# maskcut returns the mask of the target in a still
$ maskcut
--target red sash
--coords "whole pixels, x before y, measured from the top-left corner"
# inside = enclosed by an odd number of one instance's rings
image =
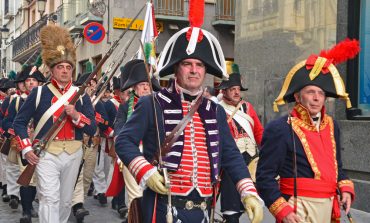
[[[300,196],[310,197],[317,198],[327,198],[334,197],[333,201],[332,220],[339,223],[340,221],[340,211],[338,197],[336,194],[336,189],[337,185],[336,182],[331,182],[309,178],[297,178],[297,195]],[[280,191],[284,194],[294,196],[294,178],[280,178]]]

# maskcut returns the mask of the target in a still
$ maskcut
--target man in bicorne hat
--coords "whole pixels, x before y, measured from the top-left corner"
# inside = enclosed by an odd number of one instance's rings
[[[340,206],[344,205],[347,214],[355,195],[353,182],[347,177],[342,168],[340,136],[338,124],[325,111],[325,99],[329,97],[340,98],[346,100],[348,109],[351,105],[344,84],[335,65],[348,59],[355,57],[359,50],[359,43],[354,40],[345,40],[329,51],[322,51],[320,56],[312,55],[292,68],[286,78],[281,91],[274,103],[274,111],[280,105],[291,102],[295,102],[295,106],[289,114],[270,122],[266,127],[263,135],[261,151],[257,169],[257,189],[267,206],[278,222],[287,222],[291,223],[306,222],[318,223],[329,222],[340,222]],[[338,201],[337,190],[342,198]],[[280,182],[277,181],[276,177],[280,175]]]
[[[125,65],[123,70],[128,73],[121,73],[121,82],[123,85],[121,91],[131,90],[129,92],[129,100],[125,103],[120,105],[115,122],[115,132],[118,134],[121,130],[135,109],[136,105],[141,97],[151,94],[148,78],[146,71],[145,63],[141,60],[137,59],[130,61]],[[142,196],[142,189],[138,185],[134,178],[129,171],[126,166],[122,165],[122,172],[125,184],[125,188],[128,196],[128,207],[130,207],[131,203],[134,199],[140,200]],[[153,76],[151,80],[152,86],[154,91],[159,91],[161,88],[157,80]],[[140,151],[142,151],[142,147],[140,144]],[[118,158],[118,162],[121,163],[122,162]]]
[[[189,15],[191,27],[185,28],[174,34],[166,44],[158,65],[159,75],[162,77],[175,73],[175,78],[168,87],[153,95],[141,97],[132,114],[117,137],[116,142],[116,151],[120,158],[134,177],[139,186],[143,187],[142,210],[143,222],[192,222],[209,222],[211,207],[217,193],[220,169],[227,171],[235,184],[245,207],[254,223],[262,221],[263,209],[263,202],[259,197],[251,179],[244,161],[232,137],[226,121],[226,115],[223,108],[210,100],[203,97],[203,90],[202,86],[206,73],[227,78],[224,56],[218,40],[210,33],[200,28],[201,24],[193,20],[195,11],[190,10]],[[189,8],[204,8],[204,1],[191,1]],[[170,134],[180,122],[178,134]],[[141,154],[139,146],[142,141],[143,151]],[[189,113],[188,118],[183,119]]]
[[[40,37],[42,48],[42,59],[51,72],[51,82],[41,87],[33,89],[21,108],[13,123],[14,130],[17,136],[17,140],[21,147],[22,156],[28,161],[29,165],[36,165],[35,175],[37,178],[37,188],[39,195],[39,223],[59,222],[63,223],[67,222],[71,209],[71,201],[83,153],[82,148],[82,141],[83,133],[93,136],[96,131],[96,126],[94,112],[89,96],[86,94],[80,97],[74,105],[70,105],[69,102],[77,92],[78,88],[72,85],[72,74],[75,64],[75,51],[74,44],[67,29],[53,25],[49,25],[42,28],[40,32]],[[44,136],[62,113],[66,113],[65,121],[60,127],[59,131],[55,132],[48,141],[44,151],[42,151],[40,157],[36,156],[32,148],[32,143],[35,143]],[[28,135],[27,126],[32,118],[36,129],[32,138]]]
[[[258,157],[258,148],[261,142],[263,131],[263,127],[251,103],[246,101],[241,98],[241,91],[247,91],[248,89],[242,86],[241,77],[239,72],[236,68],[230,76],[229,80],[225,80],[216,88],[222,89],[223,99],[219,104],[225,109],[227,116],[227,121],[232,135],[237,145],[239,150],[243,157],[246,165],[247,165],[253,181],[255,182],[255,175]],[[240,196],[235,186],[227,172],[223,172],[220,190],[221,194],[221,210],[225,219],[229,223],[239,222],[239,218],[245,210],[240,200]],[[237,66],[235,63],[233,67]]]

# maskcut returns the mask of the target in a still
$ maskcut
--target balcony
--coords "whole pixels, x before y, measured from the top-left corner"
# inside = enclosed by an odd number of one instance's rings
[[[212,22],[212,25],[217,26],[235,26],[235,12],[236,0],[216,0],[215,10],[215,21]]]
[[[30,55],[34,54],[35,49],[36,50],[40,51],[40,40],[39,36],[41,28],[47,24],[47,16],[45,16],[42,18],[34,24],[13,41],[13,61],[23,64],[23,62],[27,60]]]
[[[153,0],[153,4],[155,8],[155,13],[156,19],[163,20],[188,21],[187,20],[187,16],[186,9],[187,5],[184,0]]]

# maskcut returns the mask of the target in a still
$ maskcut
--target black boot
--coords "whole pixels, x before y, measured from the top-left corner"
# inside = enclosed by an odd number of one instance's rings
[[[92,196],[94,191],[94,185],[92,181],[91,183],[87,193],[87,196]]]
[[[18,209],[19,203],[19,198],[17,196],[13,195],[11,195],[10,198],[9,206],[13,209]]]
[[[235,214],[231,215],[223,215],[223,216],[226,221],[224,222],[229,223],[239,223],[239,219],[241,215],[242,214]]]
[[[23,215],[20,219],[20,223],[32,223],[31,215],[30,215],[23,213]]]
[[[35,197],[36,191],[36,187],[32,186],[21,186],[20,189],[21,204],[22,206],[23,214],[31,217],[33,216],[32,211],[33,210],[32,203]],[[35,212],[34,210],[33,212]]]
[[[89,215],[89,211],[84,208],[83,203],[78,203],[74,205],[73,204],[72,209],[73,213],[76,219],[77,223],[82,223],[84,219],[85,216]]]
[[[10,200],[10,198],[7,193],[7,185],[5,184],[3,185],[2,198],[3,202],[9,202]]]
[[[128,209],[126,205],[125,205],[123,206],[122,206],[117,210],[120,216],[120,218],[125,220],[126,218],[127,220],[128,214]]]
[[[103,206],[105,206],[107,203],[107,196],[106,198],[105,193],[99,193],[97,196],[98,199],[100,204]]]

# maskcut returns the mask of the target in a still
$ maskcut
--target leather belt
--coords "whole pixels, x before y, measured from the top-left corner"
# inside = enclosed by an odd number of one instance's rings
[[[195,200],[187,199],[184,197],[176,196],[172,196],[171,199],[172,206],[174,206],[177,208],[179,208],[189,210],[196,208],[200,209],[204,211],[211,205],[211,199],[209,198],[200,199]],[[168,197],[164,195],[159,195],[158,198],[158,200],[164,202],[164,203],[168,203]]]

